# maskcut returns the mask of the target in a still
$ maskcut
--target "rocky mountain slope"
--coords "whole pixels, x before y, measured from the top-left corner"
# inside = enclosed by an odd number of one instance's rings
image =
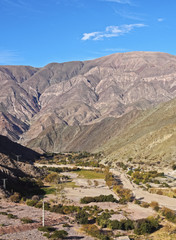
[[[7,136],[13,140],[18,140],[22,143],[34,148],[38,148],[49,151],[61,151],[83,149],[92,150],[92,148],[98,147],[98,144],[92,144],[100,141],[100,146],[107,140],[113,137],[118,131],[122,131],[127,126],[138,116],[140,111],[156,105],[161,102],[166,102],[176,97],[176,57],[165,53],[141,52],[132,52],[130,53],[119,53],[93,60],[82,62],[52,63],[42,68],[37,68],[21,66],[0,66],[0,73],[1,88],[0,93],[0,133]],[[95,139],[90,145],[86,139],[91,136]],[[106,129],[109,129],[106,135]]]
[[[152,109],[141,111],[140,115],[135,119],[131,122],[130,126],[126,128],[119,134],[112,138],[103,145],[99,150],[103,150],[106,154],[107,160],[110,161],[121,161],[125,162],[131,159],[132,163],[148,164],[149,165],[153,164],[158,166],[171,167],[174,163],[175,165],[176,157],[176,98],[165,103],[160,104]]]
[[[28,142],[29,147],[33,148],[37,147],[44,150],[44,149],[50,152],[55,150],[55,152],[74,151],[85,151],[102,152],[108,162],[114,162],[121,161],[125,162],[132,158],[132,162],[136,162],[151,165],[151,164],[169,166],[171,167],[176,161],[176,150],[175,146],[176,142],[176,98],[165,103],[161,103],[147,110],[134,110],[118,118],[106,118],[97,123],[79,126],[57,125],[53,125],[47,128],[35,139]]]

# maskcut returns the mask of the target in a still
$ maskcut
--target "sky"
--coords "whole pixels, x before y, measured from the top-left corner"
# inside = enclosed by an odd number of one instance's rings
[[[144,51],[151,51],[164,52],[176,55],[176,0],[0,0],[0,65],[30,65],[36,67],[42,67],[52,62],[83,61],[97,58],[119,52]]]

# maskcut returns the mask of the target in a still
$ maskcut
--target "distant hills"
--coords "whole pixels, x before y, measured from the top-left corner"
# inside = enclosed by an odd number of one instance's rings
[[[80,62],[52,63],[42,68],[37,68],[26,66],[0,66],[0,80],[1,84],[0,95],[0,134],[7,136],[12,140],[14,140],[40,151],[52,151],[56,152],[86,150],[89,151],[105,151],[107,155],[112,159],[116,159],[118,151],[118,156],[123,159],[130,157],[145,159],[145,161],[158,158],[167,160],[169,158],[174,160],[175,152],[173,145],[175,137],[175,120],[176,76],[176,56],[170,55],[165,53],[151,52],[132,52],[128,53],[119,53],[89,61]],[[168,156],[165,152],[162,147],[167,148]]]

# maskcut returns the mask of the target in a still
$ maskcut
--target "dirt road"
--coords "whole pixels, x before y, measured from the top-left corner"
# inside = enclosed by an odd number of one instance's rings
[[[176,210],[176,200],[175,198],[171,198],[166,196],[155,194],[150,193],[141,189],[140,187],[135,184],[130,182],[130,181],[126,175],[125,173],[120,170],[114,169],[110,169],[111,172],[116,175],[120,178],[125,188],[131,189],[133,193],[136,198],[137,199],[141,199],[141,200],[149,203],[153,201],[157,201],[162,208],[164,206],[173,210]]]

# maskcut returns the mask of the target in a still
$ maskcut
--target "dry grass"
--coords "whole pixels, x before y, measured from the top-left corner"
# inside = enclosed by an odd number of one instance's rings
[[[175,240],[176,238],[176,227],[175,227],[172,225],[168,224],[164,226],[164,227],[152,234],[150,236],[152,240]]]
[[[176,198],[176,189],[168,188],[151,188],[150,191],[151,193],[155,193],[161,195],[167,196],[173,198],[175,196]]]
[[[101,172],[99,172],[88,170],[82,170],[78,172],[79,176],[79,178],[94,179],[104,179],[105,178],[105,174]]]

